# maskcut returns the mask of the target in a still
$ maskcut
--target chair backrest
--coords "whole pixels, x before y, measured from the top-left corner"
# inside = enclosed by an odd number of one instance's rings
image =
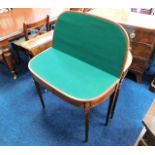
[[[44,32],[45,28],[47,32],[48,31],[50,30],[49,25],[49,17],[47,14],[46,18],[40,20],[32,23],[24,23],[23,26],[24,35],[26,40],[28,40],[37,36],[38,35],[43,34],[45,31]]]
[[[93,9],[89,8],[70,8],[70,11],[83,12],[85,13]]]
[[[81,13],[73,12],[66,12],[61,14],[57,21],[54,34],[53,43],[53,47],[81,60],[86,62],[115,76],[120,77],[123,68],[125,63],[128,49],[129,40],[127,35],[123,28],[119,25],[111,21],[105,19],[90,15]]]

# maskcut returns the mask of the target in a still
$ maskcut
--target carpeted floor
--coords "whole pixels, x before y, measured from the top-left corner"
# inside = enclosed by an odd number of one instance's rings
[[[43,93],[47,109],[43,110],[38,97],[30,74],[27,68],[27,60],[25,56],[23,56],[22,64],[16,66],[19,76],[17,80],[12,79],[8,71],[2,63],[0,65],[0,145],[53,145],[98,145],[134,145],[135,142],[142,128],[142,120],[150,105],[155,97],[155,94],[148,90],[149,85],[152,76],[152,72],[155,72],[154,67],[150,68],[149,72],[144,75],[143,83],[139,84],[135,83],[134,76],[130,75],[124,80],[118,101],[114,118],[110,123],[108,127],[104,126],[105,119],[108,102],[108,100],[103,103],[92,110],[90,120],[89,142],[86,144],[83,142],[84,138],[84,113],[83,109],[78,108],[69,104],[52,94],[48,92]]]

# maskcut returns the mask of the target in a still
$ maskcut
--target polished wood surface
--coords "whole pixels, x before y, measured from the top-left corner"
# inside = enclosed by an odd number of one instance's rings
[[[53,29],[52,31],[47,32],[41,35],[38,35],[38,36],[27,41],[22,42],[20,46],[27,50],[32,56],[34,56],[38,54],[44,50],[52,46],[53,33]]]
[[[60,15],[64,10],[68,10],[66,9],[56,9],[40,8],[42,9],[36,8],[16,8],[18,9],[14,9],[9,12],[4,13],[0,14],[0,41],[4,40],[5,39],[9,39],[14,36],[23,32],[23,23],[32,23],[42,19],[47,15],[51,16],[50,17],[50,22],[52,22],[57,19],[58,15]]]
[[[45,30],[48,31],[50,30],[49,19],[49,15],[46,16],[42,19],[38,21],[32,23],[28,23],[24,22],[23,27],[24,34],[25,40],[29,40],[41,34],[45,33]],[[32,35],[29,35],[30,34]]]
[[[124,27],[127,31],[130,38],[130,45],[131,51],[134,57],[133,62],[130,68],[130,71],[134,73],[135,73],[137,81],[137,82],[141,82],[142,80],[142,76],[145,71],[149,66],[152,60],[154,52],[155,34],[155,30],[146,29],[142,28],[138,28],[133,26],[131,27],[124,25],[123,25]]]
[[[19,62],[20,62],[20,58],[18,48],[16,47],[21,47],[25,49],[26,53],[27,54],[29,58],[31,58],[41,52],[49,47],[51,47],[52,42],[51,38],[50,41],[48,35],[45,36],[47,36],[47,40],[45,37],[38,37],[41,35],[49,31],[50,30],[49,19],[49,15],[47,15],[47,16],[40,20],[32,23],[28,23],[24,22],[23,26],[24,36],[18,40],[13,41],[14,49],[16,49],[16,53],[18,61]],[[24,43],[26,42],[27,44],[23,44],[25,45],[25,47],[21,45]],[[27,41],[31,41],[29,42],[27,43]],[[35,45],[34,47],[34,43],[35,41]],[[25,40],[24,38],[25,36]],[[36,45],[37,43],[37,47]],[[31,45],[31,49],[30,47]]]
[[[89,12],[89,13],[94,15],[109,19],[119,23],[124,27],[128,34],[130,39],[130,49],[133,55],[133,60],[132,64],[130,68],[130,72],[134,73],[136,77],[136,81],[139,82],[143,81],[142,80],[142,76],[145,71],[149,66],[152,60],[153,56],[155,41],[155,24],[153,21],[155,20],[155,16],[148,15],[135,13],[128,11],[130,10],[120,9],[94,9]]]
[[[0,14],[0,46],[2,49],[2,57],[6,65],[9,69],[15,80],[17,77],[17,75],[14,64],[15,62],[13,58],[10,50],[9,47],[10,40],[15,39],[20,36],[23,35],[23,23],[26,22],[31,23],[39,20],[43,18],[47,15],[51,16],[50,17],[50,24],[55,23],[57,17],[64,11],[69,9],[56,9],[42,8],[44,9],[36,8],[18,8],[16,9],[12,9],[11,11],[3,13]]]
[[[123,72],[127,72],[127,71],[129,68],[132,62],[133,58],[131,52],[129,51],[127,56],[127,60],[124,67]]]
[[[138,27],[143,28],[150,29],[154,30],[155,28],[155,23],[153,21],[155,20],[155,16],[153,16],[142,14],[132,12],[131,13],[129,9],[94,9],[89,12],[89,13],[93,14],[97,16],[101,16],[105,18],[110,19],[121,24],[122,24]]]

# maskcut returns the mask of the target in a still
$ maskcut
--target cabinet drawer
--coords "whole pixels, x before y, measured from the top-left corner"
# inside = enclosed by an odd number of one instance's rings
[[[151,58],[153,54],[153,50],[151,49],[154,47],[140,43],[134,42],[131,41],[131,51],[134,56],[144,58],[145,59],[149,59],[147,60],[151,59]]]
[[[154,39],[155,33],[154,34],[153,30],[144,29],[140,28],[132,27],[124,26],[124,27],[126,30],[128,34],[131,41],[141,42],[143,43],[152,44],[154,43]]]

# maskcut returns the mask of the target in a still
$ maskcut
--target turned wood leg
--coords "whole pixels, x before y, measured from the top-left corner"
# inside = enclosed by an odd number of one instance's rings
[[[89,126],[89,122],[90,112],[90,105],[91,104],[87,103],[85,105],[85,142],[88,142]]]
[[[11,52],[10,53],[9,42],[8,40],[4,40],[0,42],[0,44],[2,48],[2,54],[5,62],[7,66],[11,72],[12,76],[13,74],[13,79],[16,79],[17,78],[17,74],[15,70],[14,64]]]
[[[45,106],[42,94],[39,83],[34,80],[35,86],[38,94],[43,108],[45,108]]]

